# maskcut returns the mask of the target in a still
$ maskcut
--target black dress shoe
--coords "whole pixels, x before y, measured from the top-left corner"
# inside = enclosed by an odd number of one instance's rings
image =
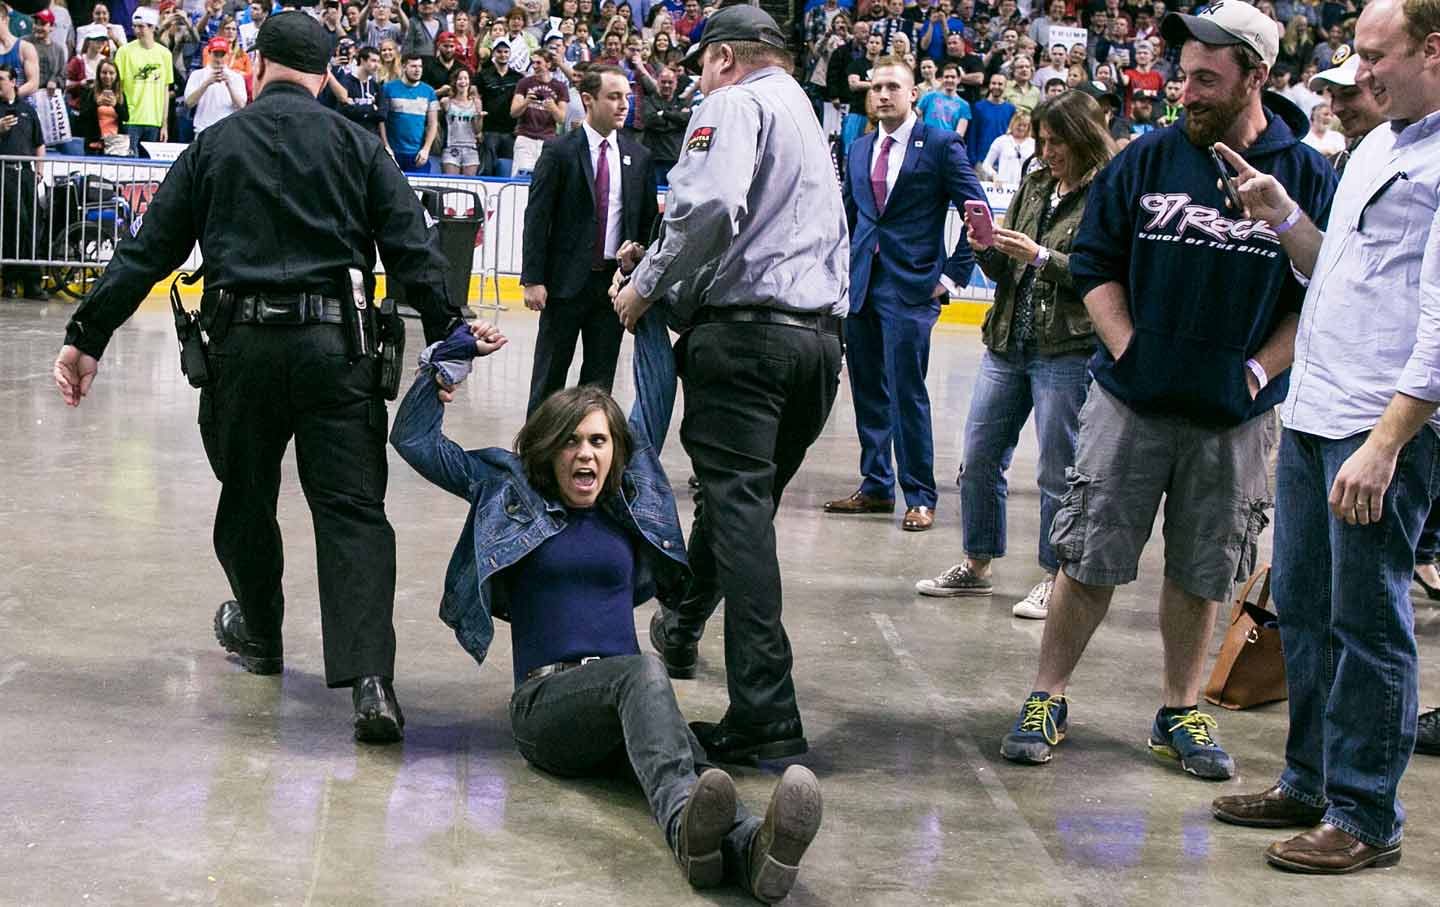
[[[404,717],[395,695],[391,681],[379,676],[366,676],[355,681],[352,693],[354,708],[354,734],[356,741],[366,743],[393,743],[403,739]]]
[[[698,644],[672,642],[665,629],[665,610],[658,607],[652,616],[649,627],[649,636],[653,648],[666,668],[668,676],[674,679],[693,679],[696,675],[696,669],[698,658]]]
[[[216,638],[223,648],[235,655],[246,671],[261,675],[279,674],[283,669],[283,648],[280,640],[262,640],[250,638],[246,630],[243,615],[237,601],[231,600],[223,603],[216,612],[213,623]]]
[[[718,723],[691,721],[690,728],[711,759],[724,763],[744,763],[763,759],[770,760],[799,755],[808,751],[808,744],[804,736],[799,717],[753,727],[739,728],[723,720]]]
[[[1420,714],[1417,721],[1417,732],[1414,752],[1418,754],[1435,755],[1440,755],[1440,707]]]

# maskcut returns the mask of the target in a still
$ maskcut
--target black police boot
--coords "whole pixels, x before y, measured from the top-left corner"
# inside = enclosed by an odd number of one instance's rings
[[[734,764],[751,762],[761,759],[771,760],[799,755],[808,751],[808,746],[799,717],[752,726],[739,726],[730,722],[728,716],[720,722],[690,722],[690,728],[710,758],[717,762]]]
[[[283,649],[281,640],[265,640],[253,639],[247,634],[243,616],[238,602],[231,600],[223,603],[216,612],[214,619],[214,630],[217,640],[224,649],[235,655],[244,669],[254,674],[271,675],[280,673],[283,668]]]
[[[666,668],[668,676],[674,679],[693,679],[696,675],[696,669],[698,658],[698,643],[674,640],[667,632],[666,609],[658,606],[651,619],[649,627],[649,636],[653,648]]]
[[[397,742],[403,739],[404,718],[390,680],[374,675],[356,679],[351,693],[354,707],[354,735],[357,742],[382,744]]]

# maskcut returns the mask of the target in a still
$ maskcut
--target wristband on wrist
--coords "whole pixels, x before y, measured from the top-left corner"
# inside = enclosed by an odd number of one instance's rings
[[[1283,234],[1293,228],[1299,221],[1303,214],[1301,207],[1297,204],[1292,212],[1279,224],[1272,228],[1277,235]]]
[[[1268,375],[1262,365],[1255,358],[1250,358],[1245,363],[1245,365],[1258,381],[1259,389],[1263,390],[1268,385]]]

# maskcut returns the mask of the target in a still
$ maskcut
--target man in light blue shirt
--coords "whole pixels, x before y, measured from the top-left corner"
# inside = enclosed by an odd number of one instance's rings
[[[1298,274],[1309,277],[1287,398],[1281,410],[1285,427],[1279,460],[1273,588],[1279,611],[1289,693],[1290,725],[1284,770],[1277,785],[1262,794],[1218,799],[1212,807],[1217,818],[1243,825],[1317,827],[1268,848],[1267,860],[1280,868],[1311,873],[1338,873],[1399,862],[1404,811],[1395,794],[1414,745],[1418,707],[1418,668],[1409,585],[1417,536],[1440,486],[1440,419],[1440,159],[1440,19],[1434,4],[1420,4],[1408,18],[1403,0],[1372,0],[1358,22],[1356,43],[1361,61],[1355,83],[1377,97],[1389,119],[1361,142],[1344,172],[1324,235],[1303,216],[1280,186],[1225,150],[1247,209],[1275,229]]]

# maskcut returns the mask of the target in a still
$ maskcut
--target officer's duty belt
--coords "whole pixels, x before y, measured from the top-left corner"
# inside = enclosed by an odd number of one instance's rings
[[[232,322],[239,324],[299,325],[318,323],[333,324],[343,324],[342,303],[337,299],[309,293],[303,294],[243,294],[236,297]]]
[[[763,307],[725,306],[704,306],[697,311],[692,323],[697,326],[704,323],[734,322],[776,324],[802,328],[839,336],[841,328],[841,319],[829,314],[795,312]]]

